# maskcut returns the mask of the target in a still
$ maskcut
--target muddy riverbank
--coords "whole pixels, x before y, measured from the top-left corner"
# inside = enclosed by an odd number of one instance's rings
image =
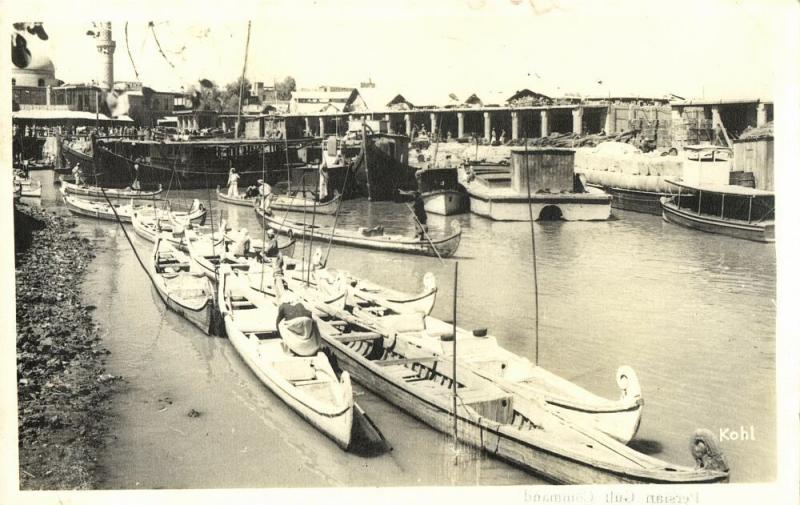
[[[51,489],[90,489],[96,486],[97,455],[105,437],[107,412],[115,381],[114,377],[106,373],[104,362],[107,352],[101,344],[91,313],[94,307],[82,304],[81,281],[93,256],[90,240],[76,232],[73,221],[39,208],[20,205],[15,213],[16,263],[16,330],[19,442],[19,470],[20,488],[24,490]]]

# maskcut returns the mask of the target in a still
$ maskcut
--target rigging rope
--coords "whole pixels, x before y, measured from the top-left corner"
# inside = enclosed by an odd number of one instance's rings
[[[528,139],[526,138],[524,143],[525,155],[525,163],[528,203],[532,250],[532,260],[534,279],[534,294],[535,316],[535,347],[534,364],[538,366],[539,360],[539,312],[538,289],[538,277],[536,259],[536,248],[534,228],[533,207],[530,184],[529,158],[528,155]]]
[[[126,49],[136,77],[137,81],[140,80],[139,74],[134,61],[132,55],[130,51],[128,36],[128,23],[126,20],[124,27],[125,41]]]

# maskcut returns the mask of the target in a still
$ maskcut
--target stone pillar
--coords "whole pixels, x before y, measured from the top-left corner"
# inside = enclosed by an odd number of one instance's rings
[[[491,116],[489,112],[483,112],[484,120],[484,138],[490,142],[494,139],[491,138]]]
[[[572,110],[573,122],[573,133],[580,135],[583,133],[583,107],[578,107]]]
[[[464,136],[464,112],[457,112],[458,128],[457,133],[457,137],[460,138]]]
[[[430,113],[431,126],[430,133],[431,133],[431,137],[434,137],[437,131],[437,114],[433,112]]]
[[[616,123],[616,109],[613,104],[609,104],[606,111],[606,115],[604,125],[604,129],[607,135],[615,133]]]
[[[387,132],[391,134],[395,132],[394,131],[392,125],[391,116],[388,114],[384,114],[384,119],[387,123]]]
[[[756,111],[756,126],[762,126],[767,123],[767,111],[766,104],[762,103],[758,103]]]
[[[722,123],[718,105],[713,105],[711,108],[711,113],[712,127],[717,127],[718,125],[722,125]]]
[[[549,110],[544,109],[540,111],[541,121],[541,137],[546,137],[550,134],[548,121],[549,119]]]
[[[512,140],[517,140],[519,137],[519,112],[513,110],[511,113],[512,124],[511,129],[511,136]]]
[[[412,133],[412,123],[411,114],[404,114],[405,126],[406,130],[404,134],[410,137]]]
[[[310,134],[310,126],[309,119],[310,118],[306,117],[304,118],[305,126],[304,136],[306,132],[309,132]]]
[[[319,117],[319,135],[324,138],[325,132],[325,118],[323,117]]]

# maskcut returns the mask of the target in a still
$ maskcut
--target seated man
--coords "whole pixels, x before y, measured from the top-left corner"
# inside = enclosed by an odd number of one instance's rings
[[[276,270],[274,278],[274,286],[276,297],[281,300],[276,321],[276,327],[288,351],[299,356],[313,356],[319,351],[320,345],[315,323],[312,318],[312,314],[300,301],[295,295],[284,288],[281,270]]]
[[[273,258],[278,257],[280,253],[277,239],[275,229],[269,228],[266,233],[268,240],[263,249],[261,253],[262,261],[263,261],[267,258]]]
[[[245,256],[249,253],[250,247],[250,237],[247,228],[242,228],[231,245],[229,251],[232,255],[237,256]]]

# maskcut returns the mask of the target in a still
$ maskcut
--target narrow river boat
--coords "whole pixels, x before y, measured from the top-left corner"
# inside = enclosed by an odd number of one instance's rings
[[[278,309],[269,299],[254,292],[245,281],[226,268],[220,272],[218,291],[218,302],[229,340],[248,366],[264,385],[292,409],[345,450],[349,449],[354,438],[354,427],[359,426],[354,420],[354,398],[349,374],[345,371],[338,378],[326,355],[320,352],[312,356],[297,356],[286,350],[276,324]]]
[[[214,305],[213,301],[214,289],[208,278],[201,273],[191,272],[189,258],[166,241],[158,238],[155,243],[152,260],[152,274],[153,283],[160,298],[169,308],[185,318],[207,334],[211,334]]]
[[[384,334],[377,328],[360,322],[350,314],[335,311],[312,299],[304,298],[310,307],[318,311],[315,317],[322,339],[341,367],[349,371],[356,380],[375,393],[439,431],[452,434],[455,416],[458,440],[555,482],[576,484],[583,483],[702,483],[728,481],[729,470],[712,434],[706,430],[697,430],[692,439],[691,450],[696,466],[674,465],[640,453],[595,429],[570,422],[557,416],[535,402],[510,393],[464,367],[458,366],[454,377],[452,361],[409,345],[403,339]],[[453,396],[454,384],[456,392],[455,402]]]
[[[304,238],[310,238],[313,234],[314,240],[355,247],[430,256],[439,255],[443,258],[452,257],[458,248],[461,236],[461,230],[458,222],[452,222],[452,231],[450,235],[444,237],[428,240],[400,235],[393,235],[380,233],[374,234],[362,229],[358,231],[317,225],[313,226],[289,219],[281,219],[274,216],[271,212],[260,207],[254,208],[263,226],[275,229],[278,233],[287,234],[291,231],[295,237]]]
[[[122,189],[110,188],[103,188],[96,186],[80,186],[66,180],[63,176],[59,176],[60,183],[67,193],[77,195],[103,198],[104,194],[110,198],[121,199],[150,199],[162,193],[163,189],[160,183],[157,189],[153,190],[137,190],[129,188]]]

